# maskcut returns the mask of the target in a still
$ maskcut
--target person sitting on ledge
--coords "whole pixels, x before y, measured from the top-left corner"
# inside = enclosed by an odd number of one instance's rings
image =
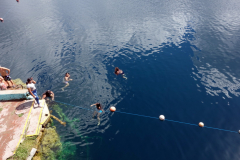
[[[4,80],[2,76],[0,76],[0,89],[3,90],[7,90],[7,87],[5,83],[4,84]]]
[[[42,99],[42,100],[46,98],[47,97],[52,99],[53,102],[54,100],[54,93],[52,91],[48,90],[44,93],[43,92]]]
[[[42,107],[40,104],[38,94],[37,96],[37,91],[35,86],[36,82],[34,81],[32,77],[30,78],[28,78],[26,84],[27,84],[27,88],[29,92],[33,97],[36,101],[38,105],[38,107]]]
[[[1,75],[7,83],[8,84],[8,88],[13,87],[14,88],[15,87],[13,81],[12,82],[10,75],[9,77],[10,71],[10,69],[4,67],[0,67],[0,73]],[[10,83],[11,81],[11,85]]]
[[[0,18],[0,21],[3,22],[4,22],[3,18]]]

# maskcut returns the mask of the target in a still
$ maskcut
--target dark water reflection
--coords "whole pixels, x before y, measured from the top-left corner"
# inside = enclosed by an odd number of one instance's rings
[[[237,0],[233,1],[191,1],[185,0],[177,1],[173,0],[167,1],[138,1],[134,0],[128,1],[108,0],[98,1],[94,0],[88,1],[75,0],[71,1],[55,0],[23,1],[19,3],[4,0],[0,1],[0,17],[4,18],[5,22],[0,24],[0,65],[11,69],[11,74],[13,78],[19,77],[25,81],[27,77],[33,76],[37,81],[38,92],[42,93],[48,89],[54,90],[56,96],[56,100],[82,107],[89,108],[90,104],[100,101],[107,108],[113,105],[120,111],[157,117],[163,113],[167,118],[196,124],[201,120],[208,126],[238,131],[239,127],[238,109],[240,89],[240,73],[239,66],[240,58],[239,45],[240,25],[239,12],[240,4]],[[66,128],[56,124],[63,142],[68,142],[77,147],[75,155],[66,159],[194,159],[239,159],[240,154],[238,145],[240,141],[238,134],[185,125],[116,113],[107,112],[101,116],[101,124],[97,127],[97,120],[91,120],[93,111],[80,109],[76,107],[60,105],[62,112],[66,115],[65,120],[69,122]],[[63,75],[69,71],[73,80],[65,91],[61,91]],[[127,80],[113,74],[115,65],[124,70],[128,78]],[[53,112],[58,117],[58,109]]]

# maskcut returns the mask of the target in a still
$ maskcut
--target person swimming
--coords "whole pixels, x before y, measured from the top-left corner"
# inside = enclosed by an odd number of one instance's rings
[[[0,18],[0,21],[3,22],[4,22],[3,18]]]
[[[69,84],[68,82],[73,80],[71,79],[70,78],[70,74],[68,73],[66,73],[64,78],[63,79],[63,83],[67,84],[62,88],[62,91],[64,91],[64,87],[65,88],[70,85]]]
[[[47,97],[52,99],[53,102],[54,100],[54,95],[53,91],[47,90],[47,91],[43,93],[42,98],[42,100],[46,98]]]
[[[94,118],[97,112],[98,125],[100,125],[100,115],[103,111],[104,112],[103,108],[100,103],[95,103],[97,104],[93,104],[89,106],[91,107],[95,105],[96,107],[95,111],[94,111],[92,119],[93,118]]]
[[[127,79],[127,78],[122,70],[121,70],[117,67],[116,66],[114,74],[115,73],[117,75],[122,75],[123,78]]]

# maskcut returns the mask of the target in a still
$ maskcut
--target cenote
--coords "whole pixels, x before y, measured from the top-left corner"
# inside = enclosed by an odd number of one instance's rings
[[[222,0],[204,1],[176,0],[160,1],[152,0],[122,0],[102,1],[92,0],[88,1],[78,0],[65,1],[61,0],[40,0],[36,1],[22,0],[18,3],[14,1],[0,0],[0,17],[4,18],[4,23],[0,23],[0,65],[11,69],[11,78],[20,78],[25,82],[28,77],[33,77],[37,82],[36,86],[40,95],[47,90],[52,90],[55,94],[55,100],[69,104],[51,103],[52,114],[67,123],[65,127],[54,120],[54,124],[64,149],[58,155],[58,159],[107,160],[144,160],[148,159],[179,160],[227,160],[238,160],[240,156],[240,136],[237,132],[240,128],[239,104],[240,86],[240,29],[240,3],[236,0],[230,1]],[[116,112],[112,113],[108,111],[110,106],[115,106],[118,111],[158,118],[162,114],[168,119],[199,125],[197,124],[202,121],[206,126],[235,131],[236,133],[178,123]],[[93,112],[89,106],[99,101],[104,107],[105,112],[101,116],[101,125],[97,125],[97,119],[92,119]],[[62,80],[66,72],[70,73],[72,80],[63,92],[60,88],[64,86]],[[114,67],[122,69],[127,76],[127,80],[114,74]]]

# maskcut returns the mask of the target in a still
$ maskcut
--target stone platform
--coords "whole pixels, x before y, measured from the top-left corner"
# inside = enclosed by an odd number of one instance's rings
[[[23,89],[19,90],[0,90],[0,101],[15,100],[21,100],[28,99],[32,99],[34,98],[30,95],[28,95],[28,90],[26,89]]]
[[[45,100],[40,100],[41,105],[43,106],[42,108],[38,107],[38,105],[34,103],[36,101],[34,100],[20,100],[16,101],[8,101],[0,102],[0,149],[0,159],[4,160],[13,155],[19,145],[23,141],[26,136],[31,136],[38,135],[41,129],[42,125],[50,116],[50,114],[47,106],[45,102]]]

